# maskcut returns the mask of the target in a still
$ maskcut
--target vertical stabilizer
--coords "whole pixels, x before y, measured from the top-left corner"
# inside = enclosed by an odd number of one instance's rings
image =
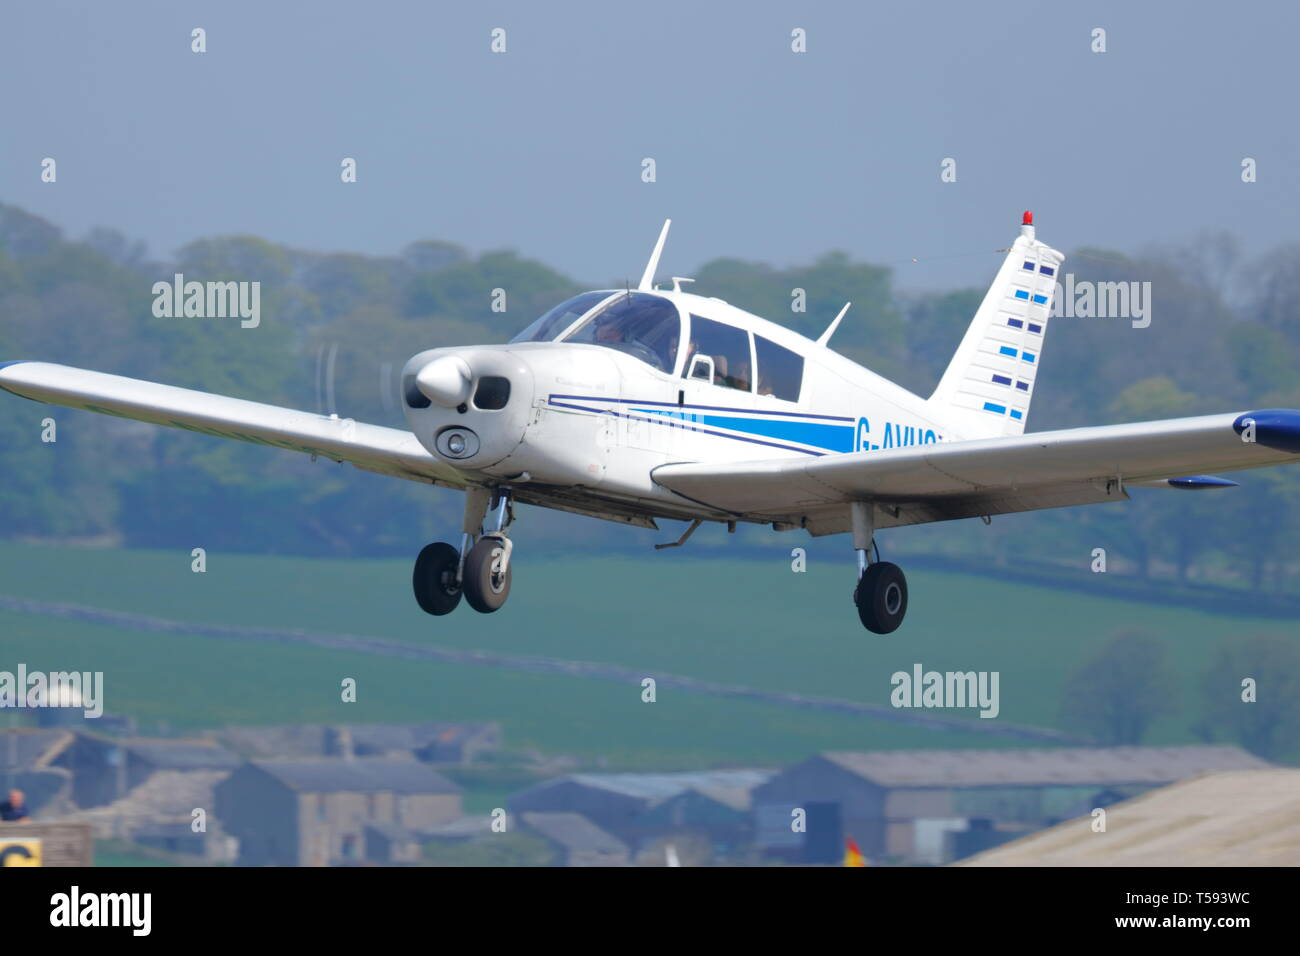
[[[1025,429],[1063,254],[1036,239],[1031,212],[1025,212],[1020,234],[1012,246],[929,402],[933,415],[959,437],[969,439],[1020,435]]]

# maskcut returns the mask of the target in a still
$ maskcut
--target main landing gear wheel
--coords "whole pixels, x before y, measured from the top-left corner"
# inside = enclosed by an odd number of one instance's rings
[[[466,557],[463,574],[463,591],[471,607],[482,613],[491,613],[503,606],[509,594],[512,574],[512,569],[508,559],[509,540],[488,535],[482,538],[475,544]],[[504,564],[506,570],[500,571]]]
[[[854,599],[862,625],[874,634],[889,634],[900,626],[907,610],[908,596],[906,580],[901,568],[891,562],[877,562],[869,565],[861,577],[854,593]]]
[[[458,549],[449,544],[440,542],[427,545],[420,553],[415,563],[413,574],[413,589],[417,603],[426,613],[437,616],[448,614],[458,606],[463,592],[457,581],[460,557]]]

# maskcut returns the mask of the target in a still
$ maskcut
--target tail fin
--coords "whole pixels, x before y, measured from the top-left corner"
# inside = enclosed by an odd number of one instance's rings
[[[1016,239],[929,402],[934,417],[965,439],[1021,435],[1026,423],[1063,254],[1036,239],[1030,211],[1025,213],[1020,236]]]

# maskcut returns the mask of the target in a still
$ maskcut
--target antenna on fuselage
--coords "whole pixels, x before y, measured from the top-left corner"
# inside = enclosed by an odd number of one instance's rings
[[[671,222],[669,218],[665,221],[651,257],[642,276],[638,286],[638,291],[652,291],[652,283],[655,276]]]
[[[851,302],[847,302],[836,317],[818,339],[817,344],[822,346],[826,346],[833,333],[835,332],[841,321],[851,306]]]

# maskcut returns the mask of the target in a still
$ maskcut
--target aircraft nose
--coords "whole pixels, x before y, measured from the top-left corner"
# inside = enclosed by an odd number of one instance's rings
[[[444,355],[424,365],[416,375],[416,386],[430,401],[448,408],[455,408],[468,401],[473,376],[472,371],[464,359],[453,355]]]

